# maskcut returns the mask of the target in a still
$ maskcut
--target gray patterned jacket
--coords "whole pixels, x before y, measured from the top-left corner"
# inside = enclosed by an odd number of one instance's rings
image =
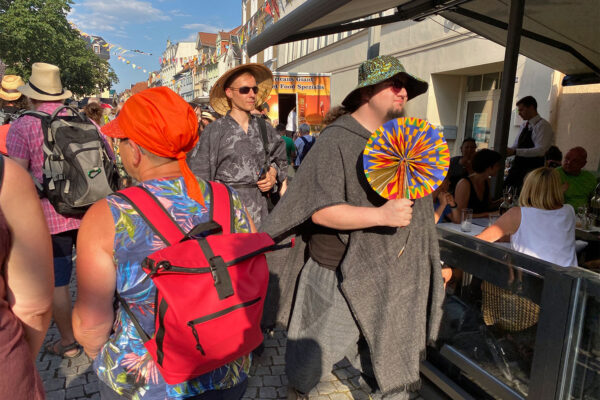
[[[242,128],[228,113],[226,116],[215,121],[207,126],[194,149],[188,153],[187,162],[194,174],[203,179],[221,182],[232,186],[239,194],[242,201],[258,229],[268,213],[266,196],[261,193],[256,184],[259,173],[265,162],[265,154],[257,118],[253,116],[250,121],[247,134]],[[287,159],[285,149],[285,143],[275,129],[267,123],[268,153],[270,165],[278,171],[278,182],[283,182],[287,176]]]

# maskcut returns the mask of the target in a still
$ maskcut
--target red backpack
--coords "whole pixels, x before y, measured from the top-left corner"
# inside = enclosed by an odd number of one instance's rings
[[[114,194],[130,203],[156,234],[168,246],[147,256],[141,265],[156,286],[155,317],[155,334],[151,337],[145,333],[125,301],[117,295],[123,309],[127,312],[140,336],[166,382],[171,385],[184,382],[229,363],[250,352],[262,343],[263,337],[260,325],[267,288],[269,273],[264,252],[278,248],[266,233],[231,233],[234,221],[231,194],[225,185],[211,182],[212,197],[211,206],[211,220],[195,227],[186,235],[154,196],[143,187],[131,187]],[[199,234],[209,232],[208,236],[197,238]]]

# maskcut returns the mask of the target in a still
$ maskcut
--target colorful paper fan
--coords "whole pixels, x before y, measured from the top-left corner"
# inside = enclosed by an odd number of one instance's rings
[[[447,144],[444,139],[442,132],[424,120],[415,118],[399,118],[388,121],[374,132],[369,139],[363,153],[363,162],[365,174],[372,188],[383,197],[389,199],[403,198],[416,199],[429,195],[441,184],[447,173],[450,161],[450,156]]]

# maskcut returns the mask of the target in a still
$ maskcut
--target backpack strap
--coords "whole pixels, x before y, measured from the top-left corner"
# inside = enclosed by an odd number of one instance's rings
[[[133,186],[115,193],[114,194],[132,205],[132,206],[161,240],[167,245],[172,245],[182,240],[186,235],[180,227],[156,197],[144,187],[137,186]]]
[[[212,217],[211,219],[217,223],[222,227],[223,233],[232,233],[234,230],[234,221],[232,199],[232,194],[228,187],[225,184],[209,181],[212,193],[212,203],[211,207]]]
[[[2,155],[0,155],[0,189],[2,186],[4,175],[4,156]]]
[[[213,182],[209,182],[212,194],[211,215],[211,221],[198,225],[188,233],[184,232],[156,197],[149,191],[145,188],[140,186],[135,186],[124,189],[113,194],[129,203],[138,213],[159,238],[167,245],[172,245],[181,241],[187,236],[208,231],[212,231],[221,230],[225,233],[232,233],[234,224],[231,193],[225,184]]]

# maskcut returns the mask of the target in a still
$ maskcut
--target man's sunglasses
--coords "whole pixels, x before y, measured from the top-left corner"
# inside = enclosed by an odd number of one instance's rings
[[[396,78],[390,81],[392,87],[396,90],[401,90],[402,88],[406,88],[404,81],[400,79]]]
[[[247,94],[252,90],[254,94],[257,94],[259,90],[260,89],[256,86],[251,87],[245,86],[237,88],[230,87],[230,89],[235,91],[236,90],[240,92],[238,93],[245,95]]]

